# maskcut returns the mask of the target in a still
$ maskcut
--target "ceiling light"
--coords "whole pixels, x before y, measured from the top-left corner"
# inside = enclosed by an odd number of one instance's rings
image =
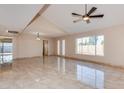
[[[85,21],[90,19],[88,18],[90,17],[87,16],[83,17],[84,22]]]
[[[41,39],[37,37],[36,40],[40,40]]]
[[[40,40],[40,36],[38,32],[37,35],[36,40]]]

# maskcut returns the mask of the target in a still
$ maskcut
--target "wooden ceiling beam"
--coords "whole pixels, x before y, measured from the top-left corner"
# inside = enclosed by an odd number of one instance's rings
[[[33,18],[26,26],[23,30],[23,31],[31,24],[44,13],[50,5],[51,4],[45,4],[40,10]]]

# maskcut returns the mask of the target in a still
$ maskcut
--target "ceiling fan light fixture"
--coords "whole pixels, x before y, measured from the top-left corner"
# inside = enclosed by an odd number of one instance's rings
[[[72,15],[79,18],[80,16],[81,18],[81,20],[76,20],[72,22],[76,23],[83,20],[84,21],[88,24],[90,23],[90,19],[95,18],[103,18],[104,14],[92,15],[97,9],[96,7],[92,7],[87,13],[87,4],[85,4],[85,15],[80,14],[76,13],[72,13]]]
[[[88,16],[86,16],[82,18],[84,19],[82,20],[86,21],[90,19]]]
[[[37,35],[36,40],[40,40],[40,37],[38,32]]]
[[[39,36],[38,38],[37,36],[36,40],[40,40]]]

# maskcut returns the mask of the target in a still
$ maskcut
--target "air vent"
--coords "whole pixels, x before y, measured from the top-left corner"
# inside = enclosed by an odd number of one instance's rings
[[[6,31],[9,33],[14,34],[18,34],[20,32],[16,31]]]

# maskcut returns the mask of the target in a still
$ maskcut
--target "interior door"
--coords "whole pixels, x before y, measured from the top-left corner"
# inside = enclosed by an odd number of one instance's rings
[[[48,56],[48,40],[43,40],[43,56]]]

